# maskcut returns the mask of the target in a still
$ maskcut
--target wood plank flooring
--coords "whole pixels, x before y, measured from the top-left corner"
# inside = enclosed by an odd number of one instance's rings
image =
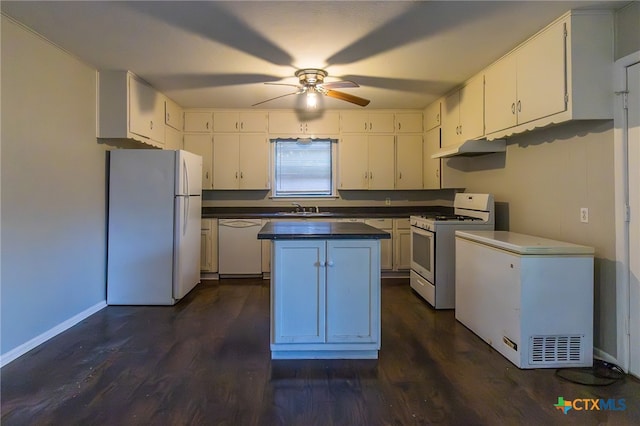
[[[3,425],[425,425],[430,424],[459,425],[633,425],[640,425],[640,382],[630,376],[610,386],[594,387],[574,384],[555,377],[553,369],[519,370],[457,321],[453,311],[435,311],[411,290],[406,279],[382,280],[382,347],[379,360],[269,360],[269,281],[226,279],[201,283],[188,296],[174,307],[126,307],[110,306],[1,369],[1,420]],[[626,411],[570,411],[565,415],[554,407],[560,395],[568,401],[581,398],[626,399]]]

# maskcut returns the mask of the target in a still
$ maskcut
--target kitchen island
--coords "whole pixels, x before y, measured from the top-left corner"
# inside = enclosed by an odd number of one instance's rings
[[[271,261],[271,349],[272,359],[377,359],[380,346],[380,239],[390,239],[390,234],[363,223],[341,222],[269,222],[258,232],[258,239],[272,240]]]

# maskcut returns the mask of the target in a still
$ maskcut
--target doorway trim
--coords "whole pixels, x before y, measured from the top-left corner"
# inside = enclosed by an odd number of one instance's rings
[[[623,105],[624,98],[620,95],[627,91],[626,77],[627,67],[640,62],[640,50],[614,61],[614,72],[613,85],[615,94],[614,101],[614,171],[615,193],[615,224],[616,268],[616,308],[617,350],[616,357],[617,363],[624,371],[628,373],[630,362],[629,309],[630,285],[629,276],[630,272],[629,251],[629,225],[626,219],[626,212],[628,201],[628,179],[627,132],[628,128],[626,115]]]

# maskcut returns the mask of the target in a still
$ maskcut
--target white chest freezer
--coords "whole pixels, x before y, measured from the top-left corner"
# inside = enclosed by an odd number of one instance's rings
[[[504,231],[456,231],[456,287],[455,318],[484,340],[519,368],[591,367],[593,360],[593,248],[564,242]]]

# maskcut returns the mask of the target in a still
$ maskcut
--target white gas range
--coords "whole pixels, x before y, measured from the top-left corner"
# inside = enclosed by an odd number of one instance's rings
[[[494,230],[495,223],[494,210],[494,200],[492,194],[459,193],[455,195],[453,215],[418,215],[410,217],[411,233],[411,262],[410,283],[411,287],[436,309],[453,309],[455,305],[455,230]]]

